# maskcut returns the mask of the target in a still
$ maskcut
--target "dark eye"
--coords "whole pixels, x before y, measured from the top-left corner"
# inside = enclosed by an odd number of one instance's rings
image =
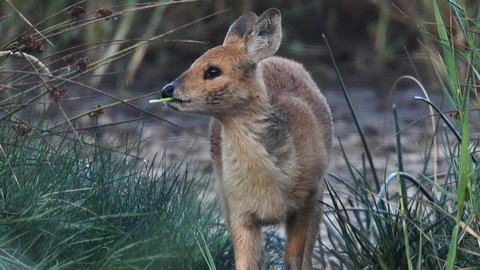
[[[217,67],[209,67],[205,70],[203,78],[206,79],[210,79],[210,80],[215,78],[221,75],[221,70]]]

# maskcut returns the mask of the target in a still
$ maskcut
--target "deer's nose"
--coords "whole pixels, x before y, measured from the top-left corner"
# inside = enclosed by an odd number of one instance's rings
[[[162,90],[162,98],[172,97],[173,96],[174,86],[171,84],[167,84]]]

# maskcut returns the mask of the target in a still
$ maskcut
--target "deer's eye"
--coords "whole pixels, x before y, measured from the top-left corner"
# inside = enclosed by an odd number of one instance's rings
[[[203,78],[211,80],[221,75],[221,71],[220,68],[216,67],[209,67],[205,70]]]

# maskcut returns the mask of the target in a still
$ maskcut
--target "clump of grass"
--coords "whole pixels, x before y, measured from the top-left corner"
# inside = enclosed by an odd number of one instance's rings
[[[402,147],[402,136],[396,116],[396,107],[393,108],[396,135],[397,171],[393,172],[383,180],[377,175],[363,131],[356,120],[356,115],[342,82],[342,86],[353,116],[357,124],[358,134],[362,139],[365,154],[362,154],[363,166],[359,168],[353,167],[344,151],[345,163],[350,173],[350,180],[331,175],[333,180],[346,188],[340,192],[328,186],[332,204],[327,206],[327,214],[324,220],[328,228],[331,246],[326,252],[337,259],[330,262],[337,267],[342,269],[476,269],[480,264],[479,225],[477,214],[479,209],[478,198],[478,169],[476,154],[479,140],[476,131],[476,124],[471,122],[469,116],[479,110],[477,86],[479,80],[480,56],[477,46],[480,14],[473,18],[469,17],[463,4],[450,3],[452,17],[448,18],[442,17],[435,1],[433,2],[441,52],[430,52],[433,61],[441,65],[436,65],[439,82],[453,118],[453,125],[446,114],[427,99],[417,98],[424,101],[426,106],[432,106],[440,117],[434,122],[440,150],[449,158],[447,170],[433,175],[427,169],[429,165],[435,162],[433,153],[435,145],[433,137],[426,151],[424,161],[424,171],[417,176],[409,175],[409,164],[403,160]],[[466,44],[458,45],[453,35],[446,26],[445,19],[458,22]],[[397,181],[399,188],[393,188],[388,184],[392,181]],[[440,124],[446,128],[440,129]]]
[[[202,188],[207,176],[197,174],[189,166],[183,171],[179,165],[166,166],[164,158],[159,162],[143,160],[134,156],[139,146],[137,141],[129,141],[119,146],[104,145],[89,134],[79,134],[87,146],[83,147],[75,140],[61,139],[56,136],[24,136],[17,134],[7,127],[1,129],[3,161],[0,165],[1,207],[0,222],[2,230],[0,249],[0,263],[8,269],[40,268],[57,269],[105,269],[147,268],[172,269],[208,269],[194,239],[200,235],[204,238],[215,256],[214,261],[218,264],[229,262],[221,257],[231,249],[215,204],[208,200],[206,190]]]

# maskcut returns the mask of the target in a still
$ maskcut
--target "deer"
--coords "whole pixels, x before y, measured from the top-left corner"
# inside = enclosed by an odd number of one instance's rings
[[[223,216],[233,244],[236,270],[264,270],[265,254],[262,233],[262,226],[284,224],[286,235],[284,262],[286,270],[312,269],[312,255],[320,228],[320,223],[323,212],[322,203],[326,171],[331,157],[333,125],[331,112],[324,96],[311,77],[301,64],[285,58],[273,56],[280,46],[282,34],[280,10],[271,7],[259,16],[251,12],[241,15],[230,27],[222,44],[209,50],[191,64],[190,68],[162,89],[162,98],[169,98],[168,107],[176,111],[210,116],[210,150]]]

